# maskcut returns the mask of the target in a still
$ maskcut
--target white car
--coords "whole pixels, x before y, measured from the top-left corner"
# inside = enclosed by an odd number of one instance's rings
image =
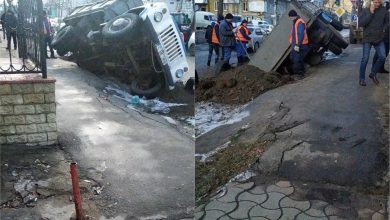
[[[190,56],[195,56],[195,33],[194,31],[191,35],[191,36],[188,42],[188,52]]]
[[[273,25],[267,24],[260,24],[259,27],[263,29],[263,30],[267,32],[267,34],[271,33],[272,29],[273,29]]]
[[[258,48],[259,48],[262,41],[266,34],[260,27],[254,26],[248,26],[248,28],[251,33],[249,36],[253,39],[247,44],[247,48],[249,51],[256,52]]]

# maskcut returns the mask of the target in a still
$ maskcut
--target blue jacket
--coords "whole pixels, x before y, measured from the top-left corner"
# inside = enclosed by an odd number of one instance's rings
[[[224,47],[234,46],[236,41],[235,40],[235,35],[233,31],[233,27],[231,23],[226,21],[227,20],[222,20],[219,29],[220,45]]]

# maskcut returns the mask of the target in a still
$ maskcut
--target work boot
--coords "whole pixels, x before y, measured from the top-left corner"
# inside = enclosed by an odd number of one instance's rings
[[[365,81],[366,80],[360,80],[359,83],[360,86],[366,86],[367,85]]]
[[[210,60],[207,61],[207,66],[210,66]]]

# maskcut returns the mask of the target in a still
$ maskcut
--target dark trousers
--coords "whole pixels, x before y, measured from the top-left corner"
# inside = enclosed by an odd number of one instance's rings
[[[6,32],[7,38],[7,48],[10,48],[11,44],[11,38],[13,39],[14,45],[14,49],[17,49],[17,39],[16,32],[14,31],[8,31]]]
[[[372,65],[371,72],[373,72],[374,68],[374,64],[377,62],[378,58],[379,57],[377,53],[375,53],[375,56],[374,54]],[[385,46],[385,56],[387,59],[387,57],[389,53],[389,42],[384,42]],[[384,65],[383,63],[382,68],[380,68],[380,72],[384,72],[385,70]]]
[[[218,62],[220,54],[220,50],[221,50],[219,45],[217,44],[211,44],[213,43],[209,44],[209,48],[208,61],[209,62],[211,61],[213,52],[214,51],[216,55],[215,62],[216,63]],[[223,57],[223,52],[222,54],[222,59]]]
[[[54,52],[53,48],[51,44],[52,40],[52,38],[50,35],[46,36],[45,37],[45,49],[48,45],[50,50],[51,55],[49,56],[54,57]]]
[[[292,50],[290,54],[290,60],[292,61],[293,65],[292,64],[293,74],[295,74],[304,75],[304,65],[303,61],[304,55],[307,49],[307,45],[301,45],[299,52],[297,52],[293,49],[293,45],[292,48]]]

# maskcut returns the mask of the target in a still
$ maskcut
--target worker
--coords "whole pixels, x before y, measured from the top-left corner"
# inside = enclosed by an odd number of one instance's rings
[[[237,29],[236,34],[236,38],[237,42],[236,47],[238,63],[238,65],[244,64],[243,63],[249,58],[245,55],[247,55],[246,48],[247,50],[247,44],[251,39],[251,37],[249,35],[251,34],[248,28],[247,27],[247,20],[244,19],[241,23]]]
[[[290,10],[288,14],[289,18],[293,21],[293,24],[289,38],[289,40],[292,49],[290,54],[290,58],[293,64],[292,68],[294,74],[297,74],[298,79],[300,79],[304,77],[304,71],[305,73],[304,65],[303,61],[304,55],[308,47],[309,42],[308,41],[308,37],[306,27],[306,25],[303,19],[299,16],[295,10]]]
[[[218,16],[218,20],[217,21],[213,27],[211,35],[211,40],[212,46],[216,55],[215,62],[216,63],[218,62],[220,53],[223,61],[223,51],[220,52],[221,49],[220,44],[219,28],[220,22],[225,18],[222,16]],[[209,56],[208,62],[208,66],[210,65],[211,57]]]
[[[233,16],[231,13],[227,13],[224,20],[220,23],[219,29],[220,39],[220,45],[222,46],[223,50],[224,61],[223,65],[223,69],[228,69],[232,67],[229,63],[231,56],[231,54],[234,49],[236,43],[235,40],[235,35],[233,31],[233,27],[232,22]]]

